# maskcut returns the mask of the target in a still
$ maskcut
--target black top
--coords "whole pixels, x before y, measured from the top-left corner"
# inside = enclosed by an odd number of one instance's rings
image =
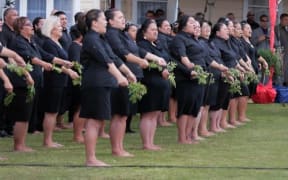
[[[36,43],[41,47],[43,47],[44,42],[47,37],[42,34],[41,31],[39,32],[35,32],[34,36],[33,37]]]
[[[124,32],[118,29],[109,26],[105,35],[109,43],[115,54],[123,60],[130,70],[134,73],[137,78],[142,78],[143,76],[143,72],[141,68],[138,64],[132,63],[127,61],[125,56],[129,54],[130,53],[135,55],[136,56],[143,58],[146,56],[147,52],[143,49],[138,47],[136,43]]]
[[[32,64],[31,60],[36,57],[40,59],[44,59],[51,62],[54,57],[53,55],[46,52],[40,47],[39,47],[32,38],[31,41],[30,41],[22,36],[21,35],[17,35],[15,39],[11,49],[18,53],[24,60],[27,64],[28,62],[33,65],[33,70],[31,73],[31,75],[35,83],[36,88],[37,87],[42,87],[43,85],[43,76],[42,67],[38,65]],[[10,77],[13,82],[13,86],[18,87],[26,87],[26,82],[23,78],[18,76],[14,73],[10,73],[9,77]]]
[[[165,34],[161,32],[159,32],[158,35],[158,40],[161,44],[163,48],[164,48],[166,52],[169,52],[169,48],[171,43],[173,39],[174,38],[170,35]]]
[[[73,41],[70,46],[68,50],[68,56],[71,61],[75,61],[80,63],[80,58],[81,50],[82,46],[79,44]],[[72,80],[70,77],[68,81],[68,85],[69,87],[73,86]]]
[[[232,48],[228,40],[225,40],[217,37],[213,39],[213,42],[217,48],[218,48],[221,53],[221,58],[226,66],[229,68],[234,68],[237,64],[237,55],[233,49]]]
[[[83,71],[82,86],[83,88],[88,87],[117,87],[117,82],[111,73],[108,72],[108,63],[114,63],[118,67],[122,65],[123,63],[113,52],[107,41],[103,36],[96,32],[92,30],[88,31],[83,40],[83,44],[80,59],[81,57],[81,63],[84,67]]]
[[[241,58],[246,62],[248,60],[246,54],[245,50],[244,49],[243,45],[240,40],[241,39],[234,38],[236,37],[231,36],[229,40],[231,44],[233,50],[236,52],[237,58],[239,61]]]
[[[68,76],[62,72],[60,74],[55,71],[44,71],[44,87],[66,87],[67,85]],[[44,43],[43,45],[43,49],[47,52],[54,55],[56,57],[67,60],[68,58],[66,51],[52,40],[49,38],[47,38]],[[47,62],[52,63],[51,61],[45,59]]]
[[[66,52],[67,54],[70,45],[72,42],[72,40],[67,30],[68,29],[63,29],[62,34],[62,36],[59,40],[60,43],[63,48]]]
[[[181,31],[175,37],[172,41],[171,43],[170,50],[172,57],[181,63],[181,57],[187,57],[190,61],[196,65],[201,65],[205,70],[207,65],[206,62],[207,62],[206,58],[208,58],[206,52],[205,54],[205,49],[203,45],[196,39],[191,35],[185,32]],[[191,78],[191,75],[187,76],[189,71],[190,73],[192,69],[188,69],[185,65],[184,67],[186,68],[180,70],[179,68],[176,68],[175,72],[176,78],[176,80],[186,80]]]
[[[12,43],[16,36],[16,33],[7,26],[6,23],[4,23],[2,29],[2,37],[3,43],[2,41],[3,46],[7,47],[7,48],[11,49]]]
[[[75,38],[73,34],[70,33],[75,29],[78,29],[77,24],[75,24],[71,26],[70,29],[69,33],[72,40],[73,42],[76,38],[76,36]]]
[[[4,45],[0,44],[0,54],[2,52],[3,46]]]
[[[153,44],[147,40],[143,40],[145,39],[142,40],[138,42],[137,43],[139,47],[145,49],[146,51],[154,54],[165,59],[166,62],[169,62],[170,60],[169,54],[167,53],[161,45],[162,44],[158,43]],[[156,75],[157,76],[161,76],[162,78],[161,71],[160,73],[158,69],[151,69],[147,68],[143,70],[144,74],[144,79],[149,81],[149,79]],[[164,67],[163,70],[165,69]]]
[[[204,44],[203,45],[207,51],[209,56],[210,56],[212,61],[213,61],[213,60],[219,64],[224,64],[223,60],[221,58],[221,54],[220,50],[216,47],[213,41],[209,41],[208,39],[200,38],[199,41]],[[221,73],[221,71],[215,68],[211,68],[213,67],[209,68],[209,70],[212,74],[213,72],[214,77],[220,77]]]
[[[242,38],[241,37],[241,41],[245,51],[251,60],[252,65],[254,70],[255,70],[256,73],[258,73],[258,64],[257,60],[259,57],[259,55],[255,47],[251,44],[246,41]]]

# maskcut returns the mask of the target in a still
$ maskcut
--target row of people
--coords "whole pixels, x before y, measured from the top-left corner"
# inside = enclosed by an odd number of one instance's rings
[[[228,68],[237,68],[243,73],[247,71],[257,72],[256,54],[249,40],[252,31],[247,23],[242,27],[229,21],[221,20],[214,26],[212,36],[210,38],[211,26],[206,22],[201,22],[201,24],[192,17],[185,15],[179,20],[179,32],[172,38],[169,31],[158,33],[159,29],[170,23],[166,20],[156,20],[146,19],[138,31],[135,42],[124,32],[125,26],[125,19],[123,13],[116,9],[109,9],[105,13],[99,10],[93,9],[80,19],[75,31],[79,30],[80,34],[76,35],[76,39],[83,35],[82,48],[80,47],[81,37],[72,52],[78,52],[77,56],[84,67],[80,93],[81,97],[75,115],[78,119],[75,128],[81,138],[84,119],[85,121],[85,133],[84,140],[86,152],[86,166],[106,166],[107,164],[97,159],[95,155],[95,148],[99,131],[105,119],[111,119],[110,130],[112,154],[118,156],[131,157],[132,155],[124,149],[123,144],[127,117],[139,112],[141,116],[140,121],[140,131],[143,148],[149,150],[161,150],[160,146],[153,144],[157,125],[157,118],[164,112],[168,110],[170,96],[177,101],[177,112],[178,142],[184,144],[196,144],[200,138],[198,132],[203,136],[213,135],[207,128],[208,111],[211,115],[211,131],[218,132],[228,127],[234,127],[247,120],[245,115],[247,100],[250,92],[247,86],[242,84],[242,94],[236,94],[230,95],[228,91],[229,85],[223,81],[223,77],[229,77]],[[68,80],[67,74],[73,79],[78,78],[78,74],[71,69],[72,63],[64,59],[68,59],[67,54],[59,42],[62,32],[59,18],[53,16],[45,20],[41,31],[45,38],[42,47],[33,42],[33,34],[31,21],[24,17],[17,18],[14,24],[14,29],[18,34],[12,49],[21,55],[26,62],[31,62],[34,67],[30,84],[38,84],[44,83],[42,90],[44,106],[44,145],[48,147],[58,147],[62,145],[53,141],[52,134],[57,114],[61,112],[61,104],[65,86]],[[27,104],[24,98],[27,93],[25,79],[10,75],[14,89],[20,89],[9,108],[12,114],[16,114],[14,107],[24,107],[15,115],[9,118],[20,125],[18,129],[14,127],[15,150],[31,151],[24,142],[27,131],[27,121],[33,109],[33,103]],[[128,83],[139,81],[147,87],[148,92],[137,105],[129,103]],[[196,78],[197,74],[193,69],[195,65],[201,66],[204,70],[211,71],[215,77],[215,83],[210,86],[199,85]],[[171,60],[177,64],[175,72],[177,88],[173,89],[167,80],[169,73],[166,66]],[[163,67],[161,71],[147,68],[152,61]],[[52,63],[59,65],[64,73],[58,74],[52,70]],[[228,107],[230,107],[230,121],[231,125],[226,122],[226,115]],[[246,31],[246,38],[241,39],[241,28]],[[263,59],[258,58],[266,69],[267,65]],[[239,117],[235,117],[238,106]],[[44,73],[42,73],[40,65],[44,69]],[[247,43],[244,49],[244,40]],[[44,81],[40,80],[43,75]]]

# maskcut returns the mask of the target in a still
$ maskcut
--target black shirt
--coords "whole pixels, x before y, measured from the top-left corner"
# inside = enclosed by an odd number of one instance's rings
[[[243,45],[240,40],[241,39],[234,38],[236,37],[231,36],[229,40],[231,44],[232,49],[236,52],[237,58],[239,61],[242,58],[246,63],[247,59],[246,53],[244,49]]]
[[[72,40],[67,30],[68,29],[63,29],[62,34],[62,36],[59,40],[60,43],[63,48],[66,52],[67,54],[70,45],[72,42]]]
[[[118,29],[111,27],[107,27],[107,32],[105,36],[107,39],[109,43],[115,54],[123,60],[130,70],[134,73],[137,78],[142,78],[143,76],[143,72],[141,68],[138,64],[132,63],[127,61],[125,56],[129,54],[130,53],[135,55],[136,56],[143,58],[146,56],[147,52],[143,49],[138,47],[136,43],[124,32]]]
[[[171,43],[173,39],[173,37],[169,35],[165,34],[161,32],[159,32],[158,35],[158,40],[161,44],[163,48],[164,48],[166,52],[169,52],[169,48]]]
[[[258,64],[257,60],[259,57],[259,55],[255,47],[251,44],[246,41],[242,38],[241,37],[241,42],[243,46],[245,51],[251,60],[252,65],[254,70],[255,70],[256,73],[258,73]]]
[[[40,59],[45,59],[51,62],[54,57],[54,56],[48,53],[43,50],[37,45],[33,39],[30,41],[22,36],[21,35],[17,35],[15,39],[11,49],[18,53],[24,60],[27,64],[29,62],[33,67],[33,71],[31,72],[30,73],[35,83],[36,88],[37,87],[42,87],[43,85],[43,76],[42,67],[38,65],[32,64],[31,60],[36,57]],[[18,87],[26,87],[26,82],[23,78],[18,76],[14,73],[10,73],[10,77],[13,82],[13,86]]]
[[[218,48],[221,53],[221,58],[226,66],[229,68],[235,68],[237,64],[238,59],[237,58],[237,54],[235,52],[232,48],[228,40],[225,40],[217,37],[213,39],[213,42],[217,48]]]
[[[41,31],[39,32],[40,31],[36,32],[35,33],[33,37],[36,43],[42,48],[46,38],[48,38],[42,34]]]
[[[201,43],[191,35],[185,32],[181,31],[175,37],[172,41],[171,43],[170,50],[172,57],[181,63],[181,57],[187,57],[190,61],[196,65],[201,65],[205,70],[207,65],[206,62],[207,54],[205,54],[205,49]],[[176,68],[175,74],[176,76],[176,80],[186,80],[190,79],[191,75],[187,76],[187,72],[191,72],[191,69],[189,69],[185,66],[183,67],[187,70],[183,71],[184,69],[179,70],[181,69]]]
[[[3,43],[2,41],[3,46],[4,46],[10,49],[12,48],[11,45],[12,47],[12,42],[13,42],[16,36],[16,33],[5,24],[7,23],[4,23],[2,29],[2,37]]]
[[[80,57],[81,59],[81,63],[84,67],[83,71],[82,86],[83,88],[90,87],[117,87],[117,82],[113,75],[108,72],[108,63],[115,63],[116,66],[121,66],[123,62],[114,54],[106,39],[98,33],[92,30],[88,31],[83,40],[83,44],[81,53]]]
[[[81,50],[82,46],[79,44],[73,41],[70,46],[68,50],[68,54],[69,60],[79,62],[80,64],[80,58]],[[69,87],[73,86],[71,78],[69,78],[68,82],[68,86],[71,86]]]
[[[67,86],[68,76],[62,72],[60,74],[54,71],[44,71],[44,87],[65,87]],[[47,52],[55,56],[56,57],[67,60],[68,58],[66,51],[52,40],[49,38],[47,38],[44,43],[43,45],[43,49]],[[52,63],[51,60],[47,60],[45,59],[47,62]]]

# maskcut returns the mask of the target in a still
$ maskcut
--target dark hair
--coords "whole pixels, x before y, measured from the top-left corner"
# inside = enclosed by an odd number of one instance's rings
[[[181,16],[181,17],[178,22],[178,31],[182,31],[186,26],[188,21],[191,16],[185,15]]]
[[[77,25],[77,27],[83,36],[84,35],[85,35],[87,31],[91,29],[92,23],[92,22],[96,20],[97,21],[101,13],[103,13],[103,11],[98,9],[93,9],[89,10],[86,14],[86,15],[79,19],[79,21]]]
[[[156,22],[158,28],[161,27],[164,21],[168,21],[169,22],[167,19],[163,18],[158,18],[157,17]]]
[[[38,25],[41,19],[45,19],[42,17],[38,17],[34,18],[34,19],[32,23],[34,31],[36,30],[36,25]]]
[[[231,20],[228,18],[224,17],[220,17],[217,22],[218,23],[222,23],[228,26],[228,25]]]
[[[144,34],[147,30],[150,25],[150,24],[154,23],[156,24],[155,20],[151,19],[146,19],[142,24],[140,29],[138,29],[136,36],[136,41],[140,41],[144,39]]]
[[[28,17],[25,17],[21,16],[23,17],[18,17],[14,22],[13,24],[13,28],[16,34],[20,34],[21,28],[22,30],[24,26],[27,21],[29,20]]]
[[[82,36],[82,32],[81,34],[80,30],[77,29],[79,28],[73,28],[70,30],[70,34],[73,38],[74,36],[74,39],[77,39]]]
[[[138,25],[137,25],[133,23],[128,22],[125,24],[125,29],[123,30],[127,32],[130,28],[130,27],[134,26],[137,27],[138,30]]]
[[[219,22],[215,24],[212,29],[210,39],[214,39],[216,36],[217,31],[220,31],[223,26],[226,25],[226,24],[222,22]]]
[[[234,17],[234,13],[232,12],[230,12],[226,14],[226,17],[231,16],[233,15]]]
[[[241,28],[243,30],[246,24],[247,26],[248,22],[245,20],[244,20],[240,22]]]
[[[58,17],[61,15],[65,15],[67,14],[63,11],[57,11],[53,14]]]
[[[3,14],[3,17],[6,17],[9,12],[14,10],[17,11],[15,8],[9,8],[5,9],[5,10]],[[5,21],[5,18],[4,19]]]
[[[145,15],[149,13],[150,13],[154,15],[155,15],[155,12],[152,10],[147,10],[145,14]]]
[[[74,19],[75,23],[79,21],[77,20],[82,17],[83,16],[84,16],[86,15],[82,12],[78,12],[74,15]]]
[[[262,14],[259,18],[260,21],[262,21],[262,18],[267,18],[269,17],[265,14]]]
[[[165,15],[165,11],[162,9],[158,9],[155,11],[155,15],[158,17],[162,17],[161,16]]]
[[[201,28],[205,22],[206,23],[211,27],[212,27],[212,23],[211,22],[206,20],[203,20],[199,22],[200,26]]]
[[[281,20],[286,17],[288,17],[288,14],[286,13],[282,13],[280,16],[280,20]]]
[[[120,11],[120,10],[115,8],[111,8],[107,10],[106,9],[105,14],[106,18],[109,25],[109,20],[114,18],[115,14],[115,12]]]
[[[171,29],[174,33],[178,33],[179,30],[178,29],[179,24],[178,21],[176,21],[171,24]]]

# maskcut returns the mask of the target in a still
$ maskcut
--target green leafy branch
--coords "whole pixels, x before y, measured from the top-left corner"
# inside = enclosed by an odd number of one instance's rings
[[[9,92],[11,93],[7,93],[4,99],[4,106],[6,106],[6,107],[10,105],[13,100],[15,95],[17,95],[13,92]]]
[[[6,65],[8,66],[6,66],[9,71],[12,72],[16,73],[18,76],[22,76],[25,74],[25,70],[26,71],[30,72],[33,71],[33,66],[29,63],[27,63],[25,67],[21,67],[13,63],[9,64]]]
[[[134,82],[136,83],[131,83],[128,85],[129,95],[129,99],[134,105],[138,100],[139,102],[146,93],[147,93],[147,89],[145,85],[144,85],[139,82]]]
[[[197,74],[197,76],[195,76],[195,79],[198,79],[198,84],[202,85],[206,85],[208,83],[208,79],[210,84],[214,83],[214,81],[213,74],[207,72],[203,70],[203,68],[199,65],[195,65],[193,68],[193,69]],[[210,75],[210,79],[209,81],[209,77]]]
[[[241,84],[239,79],[240,77],[240,73],[237,69],[233,68],[231,68],[228,70],[228,74],[234,79],[232,80],[227,77],[229,76],[225,76],[224,82],[228,83],[229,85],[229,92],[232,94],[239,93],[240,95],[242,94],[241,91]]]
[[[58,68],[54,62],[52,65],[52,71],[54,71],[58,73],[58,74],[62,73],[62,70],[59,66]]]

